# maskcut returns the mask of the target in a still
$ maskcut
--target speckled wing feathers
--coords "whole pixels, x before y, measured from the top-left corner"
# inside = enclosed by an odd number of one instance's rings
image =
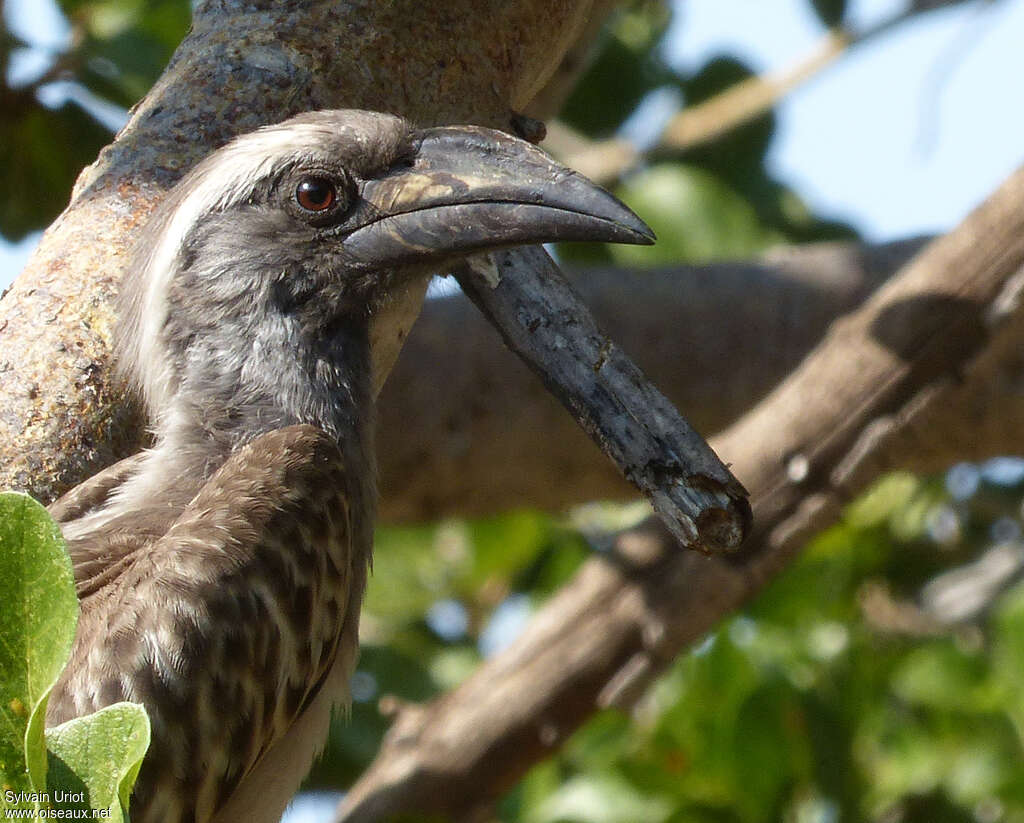
[[[53,692],[48,717],[51,724],[123,699],[145,702],[152,718],[153,744],[141,771],[132,805],[132,819],[137,823],[208,821],[239,782],[287,732],[317,694],[339,656],[355,661],[356,625],[370,550],[367,528],[353,528],[352,517],[373,513],[350,511],[350,502],[364,500],[358,492],[352,497],[339,448],[329,436],[310,426],[293,426],[261,436],[228,458],[160,538],[139,540],[136,545],[117,545],[117,528],[108,536],[110,552],[126,551],[115,579],[105,579],[85,597],[71,664]],[[352,648],[337,648],[343,633]]]

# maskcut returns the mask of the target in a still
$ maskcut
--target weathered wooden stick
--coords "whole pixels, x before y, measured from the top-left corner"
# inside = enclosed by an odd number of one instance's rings
[[[752,515],[746,491],[706,443],[632,361],[597,326],[587,307],[543,248],[530,248],[479,256],[457,266],[454,273],[463,290],[500,332],[507,343],[537,374],[629,481],[647,496],[673,535],[685,546],[715,553],[735,552],[749,531]]]

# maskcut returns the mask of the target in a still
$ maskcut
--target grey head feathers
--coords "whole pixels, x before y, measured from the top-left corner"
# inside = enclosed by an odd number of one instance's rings
[[[406,121],[390,115],[355,110],[314,112],[241,136],[194,167],[160,205],[136,245],[133,269],[125,278],[119,305],[119,321],[115,339],[117,361],[126,378],[141,391],[150,415],[158,419],[168,408],[180,376],[176,371],[175,353],[168,350],[166,328],[171,309],[170,297],[175,273],[181,271],[190,241],[210,218],[247,206],[251,217],[274,204],[268,203],[273,189],[287,174],[297,171],[364,178],[380,172],[414,150],[412,132]],[[197,285],[228,298],[232,293],[223,280],[227,266],[236,269],[256,263],[266,266],[277,262],[272,254],[261,261],[258,254],[292,238],[271,236],[272,228],[255,220],[256,237],[247,235],[244,223],[235,223],[219,240],[221,259]],[[251,253],[232,259],[230,255],[245,249]],[[253,250],[251,243],[264,246]]]

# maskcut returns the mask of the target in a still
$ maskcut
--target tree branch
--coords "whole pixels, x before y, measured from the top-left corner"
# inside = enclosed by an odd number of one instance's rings
[[[837,518],[843,504],[904,452],[903,440],[942,439],[947,433],[926,426],[960,388],[988,378],[988,354],[1024,337],[1024,175],[1022,169],[948,236],[934,242],[856,311],[833,326],[823,342],[784,383],[713,442],[752,490],[756,535],[742,557],[711,558],[679,550],[665,528],[653,519],[619,536],[610,554],[595,557],[544,607],[510,649],[488,661],[460,687],[429,704],[399,714],[376,761],[347,795],[338,816],[349,823],[377,820],[398,812],[441,813],[464,820],[488,805],[602,705],[628,706],[680,651],[757,592],[793,557],[808,535]]]

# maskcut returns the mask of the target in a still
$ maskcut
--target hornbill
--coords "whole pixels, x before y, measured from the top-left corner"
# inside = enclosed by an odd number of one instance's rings
[[[120,297],[115,349],[120,365],[143,397],[154,431],[153,448],[111,467],[51,506],[67,540],[82,610],[69,662],[51,695],[46,720],[55,724],[124,699],[146,705],[153,737],[131,801],[135,823],[269,823],[278,819],[324,741],[332,708],[344,703],[357,652],[357,625],[370,559],[375,510],[374,375],[385,374],[400,344],[392,322],[404,300],[419,299],[431,272],[464,254],[509,245],[567,240],[650,243],[653,236],[643,222],[615,198],[520,139],[479,127],[416,128],[396,116],[351,110],[308,113],[236,139],[201,162],[167,195],[142,233]]]

